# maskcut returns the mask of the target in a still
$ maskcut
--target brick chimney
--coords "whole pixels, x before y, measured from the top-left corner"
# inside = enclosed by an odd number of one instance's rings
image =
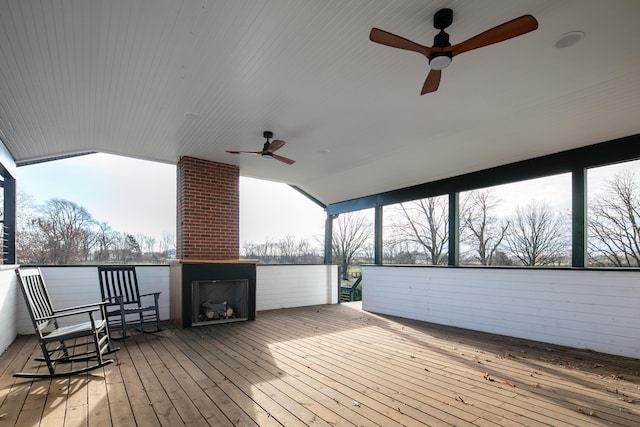
[[[239,258],[239,167],[190,157],[183,157],[178,161],[177,174],[177,219],[176,258],[183,260],[226,260]]]

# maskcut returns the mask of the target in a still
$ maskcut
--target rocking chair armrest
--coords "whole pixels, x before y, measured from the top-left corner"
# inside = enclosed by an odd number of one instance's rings
[[[95,302],[97,303],[93,303],[87,304],[71,307],[59,309],[54,310],[54,313],[61,313],[70,311],[83,310],[91,308],[93,309],[89,311],[93,311],[100,310],[100,306],[103,306],[107,304],[104,302]]]
[[[162,293],[160,292],[153,292],[151,293],[141,294],[140,297],[149,296],[158,296]]]
[[[36,318],[33,320],[39,321],[43,321],[53,319],[88,313],[91,317],[91,313],[101,310],[101,308],[93,304],[93,309],[89,307],[75,311],[71,311],[67,309],[58,311],[49,316]]]

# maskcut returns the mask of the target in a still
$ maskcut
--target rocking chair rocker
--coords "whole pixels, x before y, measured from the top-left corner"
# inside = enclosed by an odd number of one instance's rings
[[[61,309],[54,309],[39,268],[17,268],[16,273],[43,355],[35,360],[46,362],[48,373],[42,372],[22,372],[14,373],[13,377],[30,378],[51,378],[67,376],[86,372],[103,367],[113,362],[113,359],[106,359],[104,355],[120,350],[111,346],[104,302]],[[56,370],[58,364],[70,363],[81,361],[96,361],[89,366],[68,370],[61,372]],[[60,326],[58,320],[70,316],[84,316],[88,321],[68,326]],[[101,316],[96,316],[97,311]]]

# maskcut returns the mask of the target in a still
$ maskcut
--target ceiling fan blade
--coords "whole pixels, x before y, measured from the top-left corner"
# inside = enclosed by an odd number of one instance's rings
[[[270,143],[269,148],[265,151],[270,152],[274,152],[279,149],[283,146],[285,145],[285,141],[279,140],[275,140]]]
[[[434,70],[432,69],[429,73],[422,88],[421,95],[423,95],[427,93],[434,92],[438,89],[440,83],[441,77],[441,70]]]
[[[271,153],[271,155],[273,158],[289,165],[295,163],[295,160],[290,159],[276,154]]]
[[[429,47],[421,45],[397,35],[373,27],[370,33],[370,40],[377,43],[396,48],[413,51],[422,54],[427,57],[431,54],[432,50]]]
[[[227,150],[226,152],[228,153],[235,154],[239,154],[243,153],[248,154],[256,154],[260,155],[264,153],[261,151],[256,152],[250,151],[231,151]]]
[[[453,56],[475,49],[500,42],[525,34],[538,28],[538,22],[532,15],[525,15],[497,26],[451,47],[450,50]]]

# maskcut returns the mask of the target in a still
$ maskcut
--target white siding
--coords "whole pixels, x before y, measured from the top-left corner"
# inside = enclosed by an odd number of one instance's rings
[[[338,285],[338,279],[337,266],[329,265],[258,265],[256,273],[257,277],[256,304],[257,311],[313,305],[337,303]]]
[[[77,267],[42,267],[41,271],[49,292],[54,307],[68,307],[95,302],[101,300],[97,267]],[[160,316],[163,321],[169,319],[169,266],[135,266],[141,294],[160,291]],[[33,334],[33,328],[22,297],[20,297],[18,305],[18,334]],[[79,319],[69,319],[66,323],[72,323]]]
[[[364,266],[363,271],[363,308],[369,311],[488,332],[637,358],[640,358],[640,272],[635,271],[463,268],[402,267],[392,266]]]
[[[17,325],[16,316],[18,299],[22,300],[22,296],[18,294],[17,279],[14,270],[14,266],[5,265],[0,267],[0,355],[13,342],[17,334]]]
[[[271,265],[257,267],[257,310],[263,310],[322,304],[337,303],[338,282],[337,266],[323,265]],[[57,267],[41,267],[45,282],[50,292],[54,307],[67,307],[100,301],[100,294],[97,267]],[[169,320],[169,266],[136,266],[141,293],[161,291],[160,302],[160,314],[162,320]],[[33,334],[33,329],[22,297],[17,298],[17,331],[21,334]],[[15,308],[11,319],[16,317]],[[14,283],[14,293],[17,288]]]

